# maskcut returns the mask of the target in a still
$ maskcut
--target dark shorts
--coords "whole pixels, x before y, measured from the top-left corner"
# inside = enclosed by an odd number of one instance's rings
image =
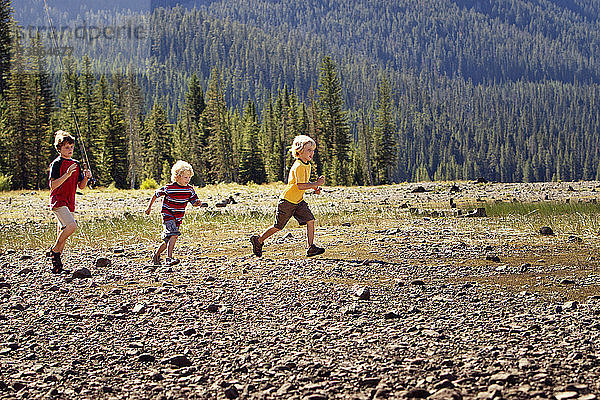
[[[310,210],[307,203],[304,200],[297,204],[292,203],[284,199],[280,199],[278,205],[276,213],[276,220],[274,227],[282,230],[292,216],[297,220],[300,225],[305,225],[309,221],[316,219]]]
[[[169,220],[167,221],[163,221],[163,232],[161,236],[161,239],[166,242],[168,242],[171,236],[177,236],[181,235],[181,232],[180,232],[175,220]]]

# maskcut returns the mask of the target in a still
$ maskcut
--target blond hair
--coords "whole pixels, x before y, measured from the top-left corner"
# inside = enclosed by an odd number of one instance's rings
[[[290,151],[294,158],[299,158],[299,155],[303,150],[306,145],[309,144],[316,148],[316,142],[310,137],[306,135],[299,135],[294,138]]]
[[[184,172],[190,172],[193,177],[194,173],[192,166],[188,163],[184,161],[180,160],[179,160],[172,166],[171,171],[171,182],[175,182],[177,177],[179,176]]]
[[[55,132],[54,146],[58,152],[64,143],[73,144],[75,143],[75,138],[68,132],[61,130],[59,130]]]

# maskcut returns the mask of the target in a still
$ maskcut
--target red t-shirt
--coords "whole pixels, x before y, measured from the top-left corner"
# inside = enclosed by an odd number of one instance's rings
[[[188,185],[182,186],[176,183],[172,183],[156,190],[155,195],[157,197],[164,196],[161,212],[164,221],[175,220],[178,227],[180,225],[184,215],[186,206],[189,201],[192,205],[199,200],[192,186]]]
[[[74,212],[75,206],[75,196],[78,183],[84,179],[81,166],[78,161],[71,159],[66,159],[60,156],[59,156],[50,164],[49,179],[57,179],[65,174],[70,165],[75,164],[77,165],[76,170],[57,188],[50,191],[50,206],[52,210],[63,206],[67,206],[71,212]]]

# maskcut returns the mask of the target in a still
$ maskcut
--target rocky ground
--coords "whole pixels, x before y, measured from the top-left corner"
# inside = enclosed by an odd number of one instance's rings
[[[317,241],[327,247],[327,253],[311,260],[303,257],[303,232],[294,224],[266,246],[264,258],[252,257],[245,230],[207,233],[205,241],[183,240],[176,250],[182,262],[177,266],[153,268],[147,264],[154,244],[134,240],[110,246],[101,243],[73,248],[64,258],[71,272],[53,276],[41,249],[24,249],[17,244],[0,249],[0,399],[44,398],[53,399],[195,399],[216,398],[267,399],[358,399],[393,398],[464,399],[595,399],[600,392],[600,269],[596,254],[600,243],[595,237],[566,235],[540,236],[529,228],[519,229],[492,218],[426,218],[396,213],[404,203],[417,206],[477,201],[596,201],[599,182],[512,185],[460,183],[458,193],[450,191],[451,184],[410,184],[378,188],[329,189],[322,198],[308,198],[323,212],[349,213],[359,207],[390,207],[392,217],[365,221],[340,217],[335,224],[318,228]],[[87,193],[80,199],[81,217],[125,212],[140,213],[148,193],[124,196],[115,208],[107,193]],[[31,220],[45,222],[44,196],[21,193],[0,197],[4,234],[14,228],[9,211],[19,204],[29,203]],[[278,187],[246,193],[232,186],[212,197],[235,195],[238,209],[272,208]],[[419,185],[427,191],[411,193]]]

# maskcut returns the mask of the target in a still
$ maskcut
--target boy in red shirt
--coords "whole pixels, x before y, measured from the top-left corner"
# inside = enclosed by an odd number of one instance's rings
[[[152,259],[153,265],[157,266],[161,264],[160,257],[166,248],[167,252],[166,265],[171,266],[178,264],[180,260],[173,257],[173,251],[177,238],[181,234],[179,230],[185,211],[188,202],[195,206],[201,206],[202,202],[198,198],[193,188],[189,183],[191,178],[194,174],[192,166],[188,163],[180,160],[175,163],[171,170],[171,183],[157,190],[151,199],[145,213],[149,215],[154,202],[158,197],[165,196],[163,202],[161,212],[163,223],[163,231],[162,238],[163,242],[156,251]]]
[[[82,170],[80,163],[72,158],[75,143],[75,139],[67,132],[60,130],[55,133],[54,146],[60,155],[50,164],[49,180],[50,192],[50,208],[58,220],[57,229],[57,237],[53,246],[49,249],[47,256],[51,258],[53,266],[51,270],[55,274],[63,271],[63,264],[61,258],[67,239],[76,231],[77,224],[73,216],[75,205],[75,195],[77,188],[84,189],[92,175],[89,169]]]

